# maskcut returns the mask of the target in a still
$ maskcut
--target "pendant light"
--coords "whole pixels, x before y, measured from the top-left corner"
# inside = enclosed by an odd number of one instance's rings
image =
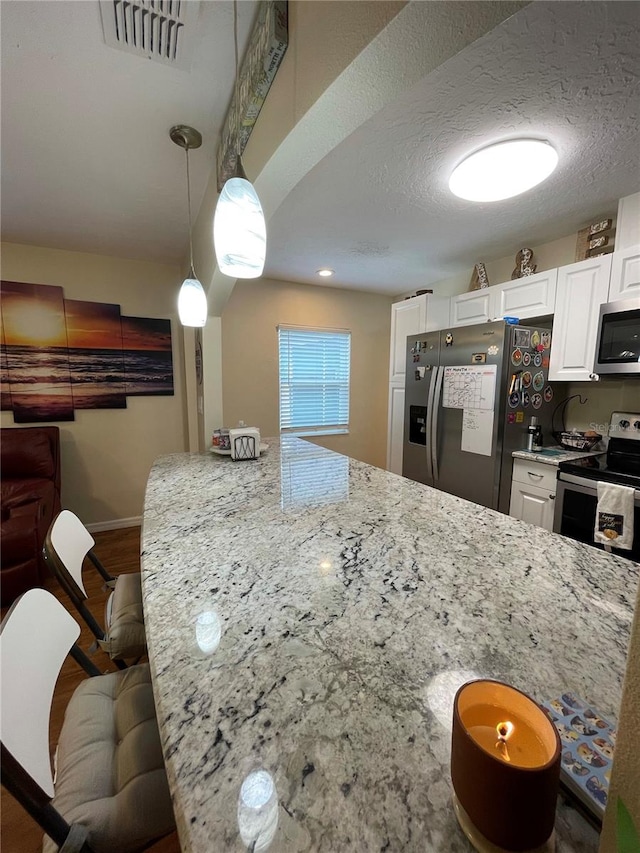
[[[236,278],[249,279],[261,276],[264,268],[266,252],[266,225],[260,201],[253,186],[247,178],[242,165],[240,153],[240,125],[238,73],[237,0],[234,0],[235,101],[236,113],[236,162],[234,175],[225,182],[217,203],[214,218],[214,243],[217,262],[220,271],[226,275]]]
[[[206,295],[203,288],[194,271],[192,241],[191,200],[190,196],[189,149],[199,148],[202,143],[201,134],[193,128],[185,125],[176,125],[170,129],[170,139],[185,150],[186,157],[187,190],[189,233],[190,265],[189,273],[181,285],[178,300],[178,311],[181,325],[191,327],[204,327],[207,320],[208,309]]]

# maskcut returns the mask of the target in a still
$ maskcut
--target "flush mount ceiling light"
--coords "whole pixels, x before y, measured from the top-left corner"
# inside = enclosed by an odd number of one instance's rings
[[[189,165],[189,150],[200,147],[202,143],[201,134],[195,129],[185,125],[178,125],[171,128],[170,135],[171,140],[185,150],[186,157],[187,190],[189,233],[190,265],[189,275],[184,280],[180,289],[178,300],[178,310],[180,322],[183,326],[196,327],[205,327],[208,312],[206,295],[200,282],[196,276],[193,263],[191,209]]]
[[[333,275],[334,274],[334,270],[327,268],[323,268],[318,270],[317,269],[317,274],[322,277],[328,277]]]
[[[558,155],[554,148],[546,141],[534,139],[516,139],[492,144],[466,157],[454,170],[449,181],[449,187],[452,193],[461,198],[472,201],[487,202],[511,198],[528,190],[545,180],[554,170],[558,161]]]
[[[235,174],[225,182],[218,200],[214,217],[214,243],[217,262],[221,272],[235,278],[249,279],[260,277],[263,272],[266,254],[266,228],[264,216],[259,198],[252,184],[248,181],[241,162],[240,151],[240,125],[238,75],[237,0],[234,1],[235,96],[236,114],[236,167]]]

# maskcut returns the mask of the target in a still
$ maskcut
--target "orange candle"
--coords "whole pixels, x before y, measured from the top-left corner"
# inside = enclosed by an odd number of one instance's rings
[[[560,765],[560,741],[554,726],[546,715],[530,697],[515,688],[497,681],[479,680],[464,684],[456,695],[454,703],[451,768],[453,785],[458,802],[478,831],[489,841],[507,850],[520,851],[530,850],[545,843],[553,830]]]

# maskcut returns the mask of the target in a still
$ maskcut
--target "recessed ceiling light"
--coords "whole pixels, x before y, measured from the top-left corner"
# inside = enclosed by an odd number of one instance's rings
[[[557,152],[548,142],[534,139],[515,139],[490,145],[468,156],[454,170],[449,181],[449,186],[452,193],[466,200],[482,202],[495,201],[513,197],[530,189],[543,181],[554,171],[558,161]]]
[[[322,277],[328,277],[333,275],[334,274],[334,270],[326,268],[325,268],[317,270],[317,274]]]

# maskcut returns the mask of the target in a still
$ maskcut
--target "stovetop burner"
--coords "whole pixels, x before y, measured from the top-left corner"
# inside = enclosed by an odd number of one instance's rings
[[[596,481],[609,482],[631,486],[640,490],[640,474],[619,471],[608,466],[606,455],[591,457],[570,461],[560,462],[559,471]]]

